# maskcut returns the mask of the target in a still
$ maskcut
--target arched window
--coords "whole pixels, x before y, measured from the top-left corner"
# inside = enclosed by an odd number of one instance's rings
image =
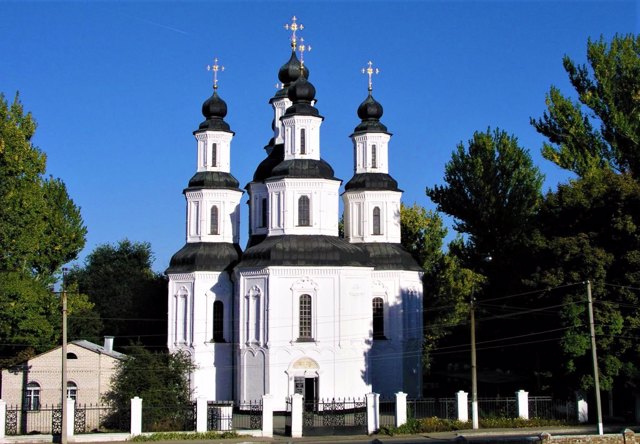
[[[299,341],[307,341],[312,340],[312,313],[311,296],[307,294],[300,295],[299,304]]]
[[[76,354],[72,352],[68,352],[67,354],[67,358],[68,360],[71,359],[78,359],[77,355]]]
[[[375,144],[373,144],[371,150],[371,167],[373,168],[377,168],[377,148]]]
[[[77,384],[73,382],[69,381],[67,383],[67,398],[70,398],[77,401],[77,395],[78,391]]]
[[[380,209],[379,207],[378,207],[374,207],[373,211],[373,215],[372,226],[373,235],[380,235],[381,233]]]
[[[372,301],[373,332],[373,339],[385,339],[384,330],[384,303],[382,297],[375,297]]]
[[[219,225],[218,208],[217,206],[213,206],[211,207],[210,216],[210,234],[215,235],[219,234]]]
[[[224,312],[223,314],[224,309],[223,302],[219,301],[215,301],[213,305],[213,342],[225,342],[224,337],[224,323]]]
[[[298,226],[309,226],[310,224],[309,196],[301,196],[298,200]]]
[[[217,143],[213,143],[212,146],[211,162],[213,167],[217,166]]]
[[[267,225],[267,209],[268,211],[267,202],[267,198],[263,198],[262,200],[261,211],[261,227],[266,227]]]
[[[40,385],[36,382],[29,382],[26,387],[25,400],[25,406],[27,410],[40,410]]]
[[[306,154],[306,128],[305,130],[304,128],[300,130],[300,153],[302,154]]]

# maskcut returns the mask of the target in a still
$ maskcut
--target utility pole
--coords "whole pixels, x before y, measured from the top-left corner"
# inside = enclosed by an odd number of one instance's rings
[[[471,337],[471,361],[472,399],[471,405],[472,409],[472,426],[474,430],[479,428],[478,410],[477,389],[476,347],[475,332],[475,296],[472,292],[470,304],[470,315]]]
[[[587,284],[588,307],[590,330],[591,344],[593,365],[594,383],[596,401],[598,428],[598,434],[603,436],[603,424],[600,393],[599,377],[597,357],[594,322],[593,305],[591,287],[591,283],[588,279]]]
[[[63,267],[62,271],[63,275],[62,286],[62,351],[61,349],[62,357],[62,405],[61,444],[67,444],[68,433],[67,426],[67,418],[68,414],[67,407],[67,332],[67,306],[66,277],[67,269]]]

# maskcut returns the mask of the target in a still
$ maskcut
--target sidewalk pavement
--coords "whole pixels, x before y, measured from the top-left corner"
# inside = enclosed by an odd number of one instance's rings
[[[525,428],[515,429],[494,429],[464,430],[406,435],[396,435],[392,436],[384,435],[341,435],[307,436],[300,438],[294,438],[276,435],[272,438],[253,437],[249,436],[230,439],[210,440],[154,441],[159,444],[184,442],[191,444],[211,444],[215,443],[228,444],[263,443],[267,442],[278,443],[340,443],[367,442],[371,443],[382,442],[446,442],[465,441],[465,438],[476,439],[493,437],[497,438],[535,436],[545,432],[554,435],[565,435],[580,436],[597,434],[596,425],[584,425],[586,426]],[[96,433],[75,435],[69,439],[69,443],[111,444],[128,441],[131,435],[127,433]],[[8,436],[0,440],[4,444],[47,443],[60,442],[58,437],[56,441],[52,435],[22,435],[20,436]],[[640,427],[626,427],[622,425],[605,426],[605,434],[619,434],[626,428],[630,428],[636,432],[640,431]]]

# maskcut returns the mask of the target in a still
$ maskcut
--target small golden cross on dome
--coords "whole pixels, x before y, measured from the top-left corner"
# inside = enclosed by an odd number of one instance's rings
[[[292,24],[285,24],[284,27],[286,30],[290,30],[292,31],[291,40],[291,46],[293,50],[295,50],[297,42],[297,38],[296,33],[299,29],[300,30],[304,29],[304,25],[300,24],[297,23],[297,19],[294,15],[291,20],[292,20]]]
[[[372,78],[373,74],[377,74],[381,71],[377,68],[373,68],[373,64],[370,60],[367,65],[368,65],[367,68],[362,68],[362,73],[368,75],[368,91],[371,92],[372,90]]]
[[[299,52],[299,56],[301,69],[303,68],[304,62],[304,51],[308,52],[312,50],[312,47],[309,45],[305,45],[304,42],[304,38],[300,38],[300,44],[297,48]]]
[[[218,86],[218,80],[217,75],[218,71],[224,71],[226,67],[218,65],[218,58],[214,58],[214,64],[212,65],[207,65],[207,70],[209,71],[213,71],[213,86],[214,90],[217,90]]]

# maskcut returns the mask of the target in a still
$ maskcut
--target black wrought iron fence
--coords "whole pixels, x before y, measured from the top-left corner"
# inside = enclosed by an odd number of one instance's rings
[[[6,435],[47,434],[61,433],[61,409],[59,405],[44,405],[35,410],[27,410],[19,406],[7,406],[5,424],[5,431]]]
[[[419,398],[415,399],[407,399],[407,418],[420,419],[434,417],[438,416],[437,401],[435,398]],[[446,407],[444,410],[447,411]]]
[[[396,403],[395,397],[393,398],[382,398],[382,396],[379,400],[379,423],[380,427],[389,427],[395,425]]]
[[[345,399],[330,399],[315,401],[309,401],[304,403],[303,421],[303,435],[312,435],[345,433],[366,433],[367,427],[367,419],[366,402],[364,399],[352,398]]]
[[[209,401],[207,404],[207,430],[212,431],[228,431],[232,430],[234,426],[233,419],[233,412],[234,406],[233,401]]]
[[[457,398],[438,398],[438,410],[439,414],[437,416],[444,419],[449,419],[454,420],[458,419],[457,404]]]
[[[126,415],[122,415],[123,419],[119,421],[113,421],[109,422],[109,418],[113,416],[114,410],[111,406],[98,404],[78,404],[75,409],[74,433],[78,434],[100,432],[129,432],[130,428],[130,417],[128,410]]]
[[[232,428],[235,430],[241,429],[246,430],[257,430],[262,429],[262,401],[245,401],[234,404],[233,408]]]

